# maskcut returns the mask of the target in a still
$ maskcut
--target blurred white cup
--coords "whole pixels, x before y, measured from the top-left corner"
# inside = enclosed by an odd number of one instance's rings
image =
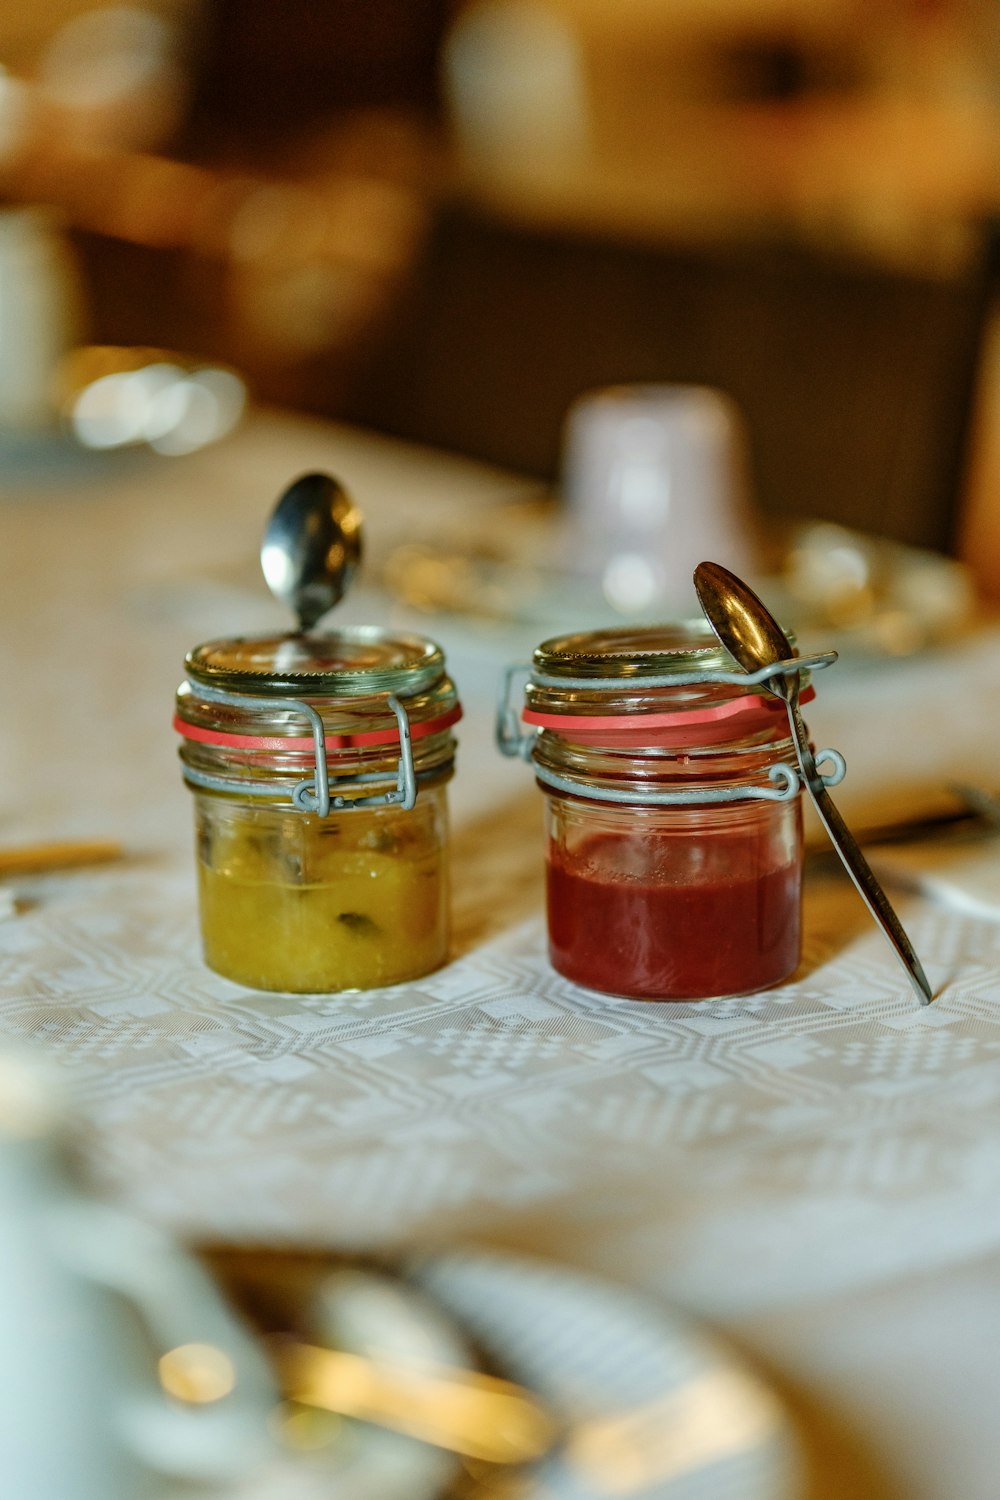
[[[76,264],[64,239],[46,213],[31,208],[0,209],[0,431],[31,432],[46,429],[56,424],[53,382],[60,360],[79,339],[83,322],[83,297]]]
[[[570,408],[564,431],[562,489],[575,568],[599,583],[607,603],[625,615],[698,611],[691,574],[703,559],[719,562],[742,575],[758,570],[758,550],[750,485],[747,446],[741,414],[732,399],[715,389],[691,385],[637,385],[612,387],[583,395]]]

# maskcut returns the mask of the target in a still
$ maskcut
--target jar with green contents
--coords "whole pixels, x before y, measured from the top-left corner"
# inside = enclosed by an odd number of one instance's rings
[[[449,939],[447,784],[453,773],[455,742],[452,729],[462,713],[439,646],[424,637],[356,626],[331,633],[220,640],[200,645],[186,657],[187,679],[178,691],[176,718],[183,774],[194,794],[201,926],[205,960],[213,970],[249,988],[315,994],[388,985],[419,977],[446,961]]]

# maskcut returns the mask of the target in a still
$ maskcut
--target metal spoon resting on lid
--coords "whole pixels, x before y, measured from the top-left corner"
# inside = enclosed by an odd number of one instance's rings
[[[301,633],[306,633],[343,598],[362,557],[362,519],[360,511],[336,479],[316,471],[297,478],[280,497],[267,524],[261,547],[261,564],[265,579],[273,595],[295,611]]]
[[[841,859],[871,913],[892,946],[921,1004],[929,1004],[933,997],[925,972],[883,889],[831,799],[812,752],[799,707],[799,678],[797,672],[775,674],[761,685],[784,702],[800,769],[817,811]],[[695,570],[694,581],[701,607],[722,645],[745,671],[752,672],[791,659],[795,653],[790,641],[757,595],[744,582],[718,563],[702,562]]]

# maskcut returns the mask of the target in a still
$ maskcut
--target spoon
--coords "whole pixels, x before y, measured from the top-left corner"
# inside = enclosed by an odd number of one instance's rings
[[[292,608],[298,619],[299,633],[306,633],[343,598],[360,561],[362,550],[362,520],[360,511],[336,479],[316,471],[299,477],[281,495],[266,526],[260,557],[265,580],[275,597]]]
[[[885,893],[829,795],[813,755],[799,707],[799,673],[776,674],[761,685],[784,702],[799,765],[817,811],[841,859],[871,913],[895,951],[921,1004],[929,1004],[933,996],[922,966]],[[794,648],[763,602],[744,582],[719,564],[704,561],[695,569],[694,581],[701,607],[720,642],[745,671],[753,672],[794,657]]]
[[[501,1465],[527,1464],[547,1452],[561,1435],[557,1417],[532,1390],[480,1371],[466,1337],[449,1310],[397,1272],[343,1262],[326,1252],[264,1250],[217,1246],[200,1251],[211,1273],[264,1339],[283,1400],[288,1404],[293,1426],[284,1433],[295,1444],[299,1410],[312,1409],[402,1433],[443,1451]]]

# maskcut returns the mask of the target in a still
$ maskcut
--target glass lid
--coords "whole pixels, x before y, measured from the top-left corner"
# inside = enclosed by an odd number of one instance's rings
[[[204,643],[187,654],[186,667],[190,681],[229,692],[264,696],[290,694],[356,698],[382,694],[412,695],[430,688],[444,676],[444,653],[433,641],[417,635],[389,633],[376,626],[360,626],[332,632],[258,637],[237,637]]]
[[[677,623],[647,627],[613,627],[551,638],[538,646],[533,655],[534,675],[543,678],[637,678],[704,671],[739,671],[736,662],[721,645],[707,621],[697,618]]]

